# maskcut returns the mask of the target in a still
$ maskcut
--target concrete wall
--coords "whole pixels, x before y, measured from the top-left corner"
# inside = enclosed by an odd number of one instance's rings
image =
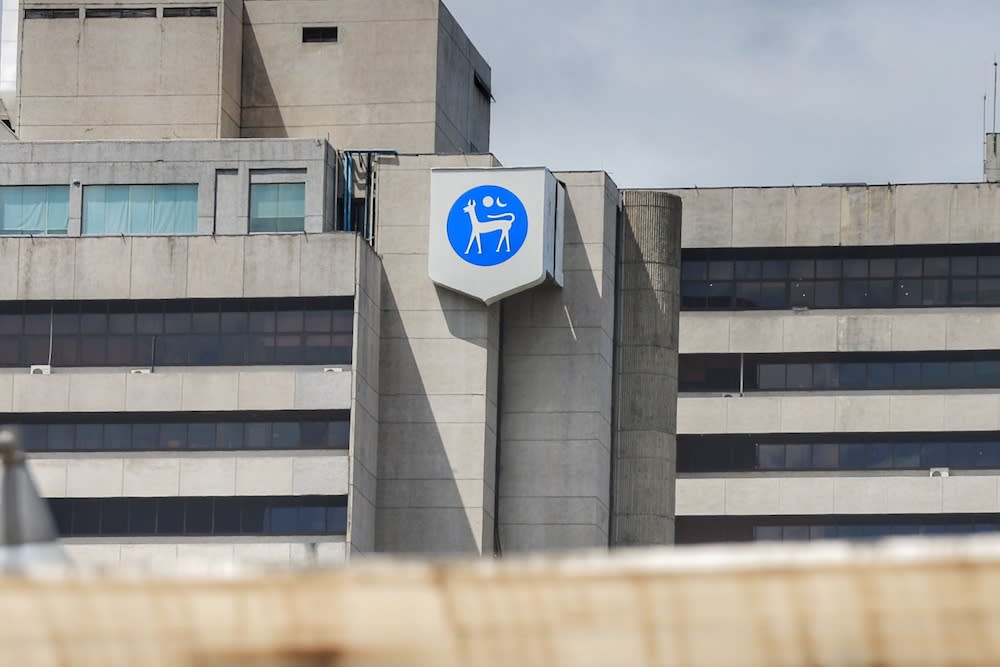
[[[681,353],[711,353],[744,352],[750,353],[957,350],[987,350],[1000,348],[1000,310],[992,308],[937,309],[844,310],[745,312],[683,312],[680,317]]]
[[[83,209],[83,189],[89,185],[126,184],[198,184],[197,234],[248,234],[250,182],[305,182],[305,232],[330,231],[333,227],[336,213],[329,193],[336,162],[335,153],[327,143],[315,140],[257,140],[250,141],[97,142],[20,142],[7,145],[0,155],[0,182],[6,185],[47,185],[74,184],[70,187],[68,235],[73,236],[81,234]]]
[[[364,243],[359,243],[354,329],[354,376],[351,421],[351,474],[349,504],[348,544],[350,555],[374,552],[377,492],[379,423],[379,389],[381,334],[381,264],[371,247]]]
[[[427,275],[427,263],[430,167],[495,167],[492,156],[402,156],[396,161],[379,163],[376,249],[382,257],[379,431],[375,551],[441,553],[491,553],[493,548],[493,476],[495,468],[498,306],[490,307],[433,285]]]
[[[104,454],[92,453],[84,457],[78,455],[34,454],[29,461],[29,467],[41,496],[54,498],[213,496],[263,496],[340,495],[348,493],[348,457],[346,451],[248,452],[220,454],[192,452]]]
[[[184,369],[158,367],[153,374],[131,374],[128,368],[92,370],[55,368],[50,375],[31,375],[24,369],[4,369],[0,374],[0,412],[31,413],[62,412],[147,412],[258,410],[288,410],[347,409],[351,407],[351,372],[324,372],[318,368],[280,369],[273,367],[256,367]]]
[[[975,431],[1000,429],[1000,394],[984,391],[969,390],[944,392],[923,391],[894,394],[883,392],[854,392],[842,394],[812,394],[804,393],[767,396],[721,397],[681,396],[678,402],[678,434],[728,433],[782,433]]]
[[[607,546],[611,479],[611,420],[615,290],[616,226],[619,196],[617,187],[604,172],[557,173],[556,177],[566,185],[564,266],[565,276],[563,288],[544,285],[506,299],[502,305],[503,320],[500,470],[498,521],[503,553],[548,549]]]
[[[87,540],[75,538],[62,541],[68,554],[77,563],[84,566],[113,569],[120,567],[168,572],[175,570],[204,573],[208,567],[212,571],[224,571],[232,565],[267,566],[308,566],[340,563],[346,559],[346,542],[343,536],[313,537],[292,541],[289,537],[266,538],[154,538],[128,541],[118,538]]]
[[[434,151],[436,64],[438,32],[438,1],[423,0],[401,3],[384,0],[245,0],[243,51],[242,132],[244,137],[325,137],[340,148],[383,147],[409,152],[430,152]],[[302,43],[302,26],[337,26],[337,43]]]
[[[435,153],[489,153],[490,123],[490,98],[475,86],[476,73],[487,87],[491,86],[491,69],[443,3],[439,8],[439,32],[437,50],[437,80],[436,97],[437,103]]]
[[[611,545],[673,544],[674,484],[676,473],[676,402],[678,383],[678,316],[680,272],[681,204],[679,198],[661,192],[627,191],[622,194],[622,208],[618,228],[615,349],[615,387],[613,413]]]
[[[0,238],[0,299],[129,299],[294,296],[350,296],[354,294],[356,245],[360,242],[357,236],[346,232],[318,235],[287,234],[238,237],[91,237],[78,239],[58,238]]]
[[[984,180],[988,182],[1000,182],[1000,134],[996,133],[986,133],[984,150],[985,152],[984,161]]]
[[[796,476],[684,478],[677,480],[677,510],[679,515],[818,515],[851,514],[876,515],[885,514],[1000,513],[1000,477],[994,474],[929,477],[926,471],[909,475],[902,473],[861,476]]]
[[[233,107],[224,105],[220,74],[223,52],[223,25],[227,3],[214,3],[218,16],[164,18],[160,10],[155,18],[86,18],[82,11],[80,19],[21,19],[19,102],[16,126],[21,139],[137,139],[214,138],[233,135]],[[81,6],[48,0],[26,0],[21,9]],[[87,7],[118,7],[115,2],[88,2]],[[179,0],[161,0],[153,5],[190,4]],[[230,122],[222,127],[223,106],[227,106]]]
[[[689,189],[668,190],[682,198],[685,216],[682,243],[687,248],[924,244],[949,243],[1000,242],[1000,226],[997,213],[1000,208],[1000,183],[970,183],[839,187],[835,186]]]
[[[13,118],[16,114],[16,83],[17,77],[19,18],[20,13],[19,0],[4,0],[0,5],[0,117]]]

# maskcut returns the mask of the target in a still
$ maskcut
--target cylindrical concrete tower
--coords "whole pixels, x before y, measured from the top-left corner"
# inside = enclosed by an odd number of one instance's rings
[[[616,295],[614,403],[612,429],[612,480],[610,542],[612,546],[671,544],[674,536],[674,516],[676,429],[681,223],[681,199],[668,193],[652,191],[624,191],[618,229]]]

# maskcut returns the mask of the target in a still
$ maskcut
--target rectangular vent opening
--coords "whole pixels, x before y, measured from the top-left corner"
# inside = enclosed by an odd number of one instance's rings
[[[24,19],[79,19],[79,9],[48,8],[46,9],[26,9],[24,12]]]
[[[217,17],[217,7],[163,7],[163,18],[184,17]]]
[[[130,18],[157,17],[156,8],[86,8],[85,13],[86,18]]]
[[[302,34],[302,43],[329,42],[338,42],[338,26],[326,26],[324,27],[303,27]]]

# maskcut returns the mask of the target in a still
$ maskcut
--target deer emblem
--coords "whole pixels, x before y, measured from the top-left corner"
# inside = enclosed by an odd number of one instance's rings
[[[486,214],[486,220],[480,220],[476,212],[476,201],[471,198],[462,210],[468,214],[471,224],[470,238],[464,254],[468,255],[474,242],[477,247],[477,254],[482,254],[481,234],[499,231],[502,232],[495,252],[500,252],[500,248],[505,245],[508,254],[511,250],[509,233],[516,216],[511,212],[496,214]]]

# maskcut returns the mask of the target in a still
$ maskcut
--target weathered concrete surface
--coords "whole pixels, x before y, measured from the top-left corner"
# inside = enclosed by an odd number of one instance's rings
[[[1000,242],[1000,227],[996,213],[1000,208],[1000,182],[932,184],[823,186],[801,186],[746,188],[673,189],[665,190],[682,198],[686,217],[681,241],[686,248],[870,245]],[[991,168],[987,161],[987,180],[1000,180],[1000,168]]]
[[[680,279],[681,199],[659,191],[624,191],[618,234],[616,304],[614,413],[612,427],[612,462],[611,545],[628,546],[672,543],[676,440],[676,412],[678,353],[678,314]]]
[[[489,306],[433,285],[427,274],[427,239],[431,167],[488,167],[496,164],[492,156],[455,156],[400,156],[398,160],[383,162],[378,169],[378,232],[375,249],[382,257],[379,371],[377,498],[375,533],[375,551],[394,552],[489,554],[493,552],[494,480],[496,461],[497,344],[499,333],[498,305]]]
[[[564,287],[544,285],[510,297],[503,302],[501,430],[498,522],[502,553],[607,545],[611,476],[611,420],[615,287],[615,234],[619,193],[611,179],[604,172],[556,173],[566,187]]]

